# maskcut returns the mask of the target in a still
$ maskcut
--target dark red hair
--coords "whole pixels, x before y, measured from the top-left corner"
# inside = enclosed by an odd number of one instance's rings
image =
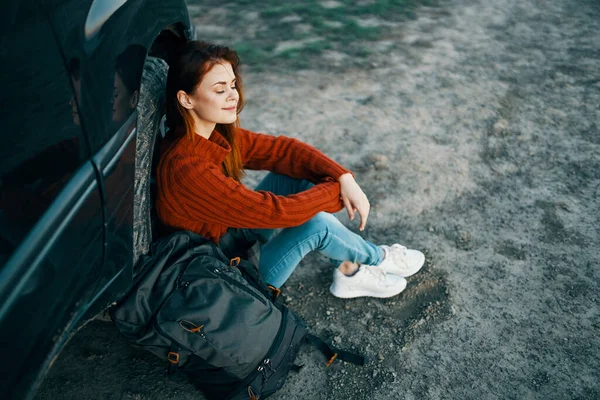
[[[196,137],[194,130],[194,121],[191,113],[180,104],[177,98],[177,93],[180,89],[189,94],[193,94],[206,73],[210,71],[215,64],[226,62],[231,64],[236,80],[236,85],[239,95],[239,99],[237,107],[237,113],[241,113],[244,103],[242,84],[239,67],[239,57],[235,51],[225,46],[214,45],[201,41],[190,41],[182,48],[180,53],[169,68],[166,91],[166,110],[167,126],[172,130],[184,127],[187,136],[193,141]],[[215,128],[228,142],[232,150],[223,163],[223,173],[239,182],[244,175],[240,151],[235,139],[235,128],[239,126],[239,119],[236,118],[236,122],[231,124],[217,124]]]

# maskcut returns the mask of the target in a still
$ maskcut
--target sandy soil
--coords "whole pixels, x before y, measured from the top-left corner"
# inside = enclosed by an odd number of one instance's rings
[[[320,256],[309,257],[285,286],[286,303],[304,317],[315,332],[341,346],[363,352],[373,359],[369,366],[359,367],[339,362],[326,369],[322,355],[307,346],[298,357],[305,367],[291,377],[277,399],[600,399],[600,319],[599,315],[600,175],[600,4],[595,0],[452,0],[434,8],[418,8],[417,19],[395,25],[381,44],[381,57],[372,60],[370,68],[342,69],[344,54],[325,54],[317,65],[332,65],[293,73],[276,69],[246,73],[248,104],[241,118],[249,129],[293,136],[311,143],[352,169],[371,201],[373,210],[364,236],[375,243],[399,242],[425,251],[429,259],[422,273],[409,279],[408,289],[396,298],[381,300],[360,299],[343,301],[328,294],[332,272]],[[164,362],[129,346],[109,323],[94,321],[74,337],[53,367],[37,399],[202,399],[183,376],[166,377]],[[252,174],[249,184],[259,178]]]

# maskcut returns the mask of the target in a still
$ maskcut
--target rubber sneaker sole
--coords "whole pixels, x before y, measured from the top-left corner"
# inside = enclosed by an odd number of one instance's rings
[[[331,294],[336,297],[345,299],[352,298],[364,297],[387,298],[395,296],[401,293],[407,286],[407,282],[404,278],[401,283],[392,287],[387,288],[387,290],[376,292],[370,290],[362,289],[342,288],[341,285],[334,283],[331,284],[330,289]]]

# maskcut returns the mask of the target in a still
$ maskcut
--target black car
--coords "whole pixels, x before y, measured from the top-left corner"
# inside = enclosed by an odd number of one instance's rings
[[[151,191],[152,154],[163,116],[164,86],[168,64],[174,49],[195,36],[184,0],[24,0],[4,3],[0,18],[2,29],[0,52],[2,72],[0,170],[0,343],[3,358],[0,369],[0,396],[4,399],[31,398],[61,349],[78,328],[108,307],[131,287],[136,274],[134,266],[140,255],[147,251],[153,238]]]

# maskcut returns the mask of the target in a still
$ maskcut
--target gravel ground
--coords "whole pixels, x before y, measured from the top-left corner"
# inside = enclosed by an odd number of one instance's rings
[[[327,369],[320,352],[305,346],[297,358],[304,366],[273,399],[600,399],[599,239],[600,235],[600,4],[595,0],[455,0],[416,9],[416,19],[389,25],[386,35],[373,46],[382,51],[365,67],[345,67],[348,55],[333,51],[321,53],[313,69],[291,71],[274,67],[246,73],[248,104],[241,117],[244,126],[257,131],[293,136],[312,144],[353,170],[373,205],[368,227],[362,234],[374,243],[402,243],[425,251],[428,262],[420,274],[410,278],[407,290],[395,298],[342,300],[330,296],[331,269],[320,255],[307,258],[283,288],[287,305],[305,317],[313,331],[338,345],[368,354],[372,363],[363,367],[337,362]],[[108,322],[94,321],[76,335],[57,359],[36,399],[197,399],[203,397],[181,376],[166,377],[164,362],[128,345]],[[261,177],[253,173],[247,181],[250,186]],[[358,224],[346,221],[353,230]],[[200,19],[199,36],[204,37]]]

